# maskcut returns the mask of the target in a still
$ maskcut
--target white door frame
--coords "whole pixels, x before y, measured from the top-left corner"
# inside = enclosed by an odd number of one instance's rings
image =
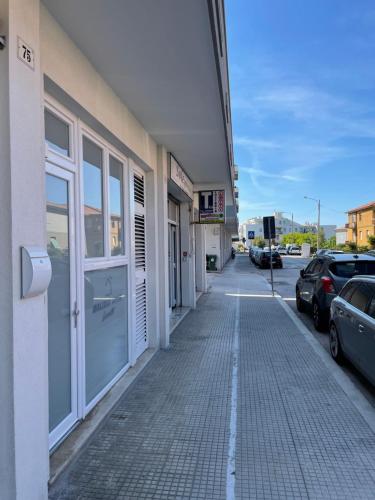
[[[179,305],[179,259],[178,230],[178,226],[176,223],[169,221],[168,227],[169,259],[169,290],[171,309]]]
[[[78,368],[77,364],[78,356],[78,342],[80,321],[76,321],[72,313],[76,303],[79,310],[81,308],[79,302],[77,290],[77,257],[76,234],[76,201],[75,190],[76,179],[74,173],[52,164],[46,161],[46,175],[51,175],[66,180],[68,184],[69,228],[70,271],[70,299],[71,313],[70,317],[71,339],[71,413],[54,429],[49,433],[49,444],[51,448],[57,444],[69,431],[79,418],[78,407]]]

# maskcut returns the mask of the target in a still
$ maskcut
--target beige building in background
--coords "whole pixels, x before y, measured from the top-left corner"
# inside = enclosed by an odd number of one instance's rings
[[[360,246],[364,246],[368,244],[368,237],[375,235],[375,200],[364,205],[352,209],[348,211],[348,222],[345,226],[347,230],[347,241],[355,243]]]

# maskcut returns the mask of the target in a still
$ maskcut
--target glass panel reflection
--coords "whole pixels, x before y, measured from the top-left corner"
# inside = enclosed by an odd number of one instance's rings
[[[58,118],[48,110],[45,110],[45,138],[50,148],[61,154],[65,156],[70,156],[69,137],[69,125],[63,121]]]
[[[70,298],[70,260],[69,237],[69,213],[68,182],[63,179],[47,174],[46,179],[47,214],[47,247],[52,266],[52,279],[48,289],[48,356],[49,378],[49,429],[52,430],[71,413],[71,347],[70,314],[71,309]]]
[[[110,157],[110,175],[109,179],[110,201],[110,228],[111,256],[124,254],[123,220],[123,164],[111,156]]]
[[[86,402],[88,403],[103,389],[128,362],[128,313],[127,269],[125,265],[113,268],[90,271],[85,272],[85,343],[86,365]]]
[[[83,163],[84,185],[84,209],[86,257],[91,258],[104,256],[104,250],[103,202],[102,159],[102,150],[94,143],[84,137],[83,140]]]

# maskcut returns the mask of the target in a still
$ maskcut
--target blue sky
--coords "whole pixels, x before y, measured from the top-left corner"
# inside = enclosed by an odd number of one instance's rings
[[[270,215],[274,209],[293,213],[297,222],[316,221],[316,203],[304,199],[304,195],[321,199],[322,206],[321,223],[342,225],[346,220],[345,210],[375,200],[375,2],[370,0],[226,0],[226,8],[235,160],[239,167],[240,221],[255,215]]]

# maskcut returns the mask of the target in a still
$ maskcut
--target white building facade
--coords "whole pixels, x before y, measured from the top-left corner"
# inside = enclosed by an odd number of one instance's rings
[[[340,227],[335,230],[336,238],[336,245],[343,245],[346,243],[347,239],[347,229],[344,227]]]
[[[282,212],[274,212],[275,220],[276,237],[275,242],[280,243],[284,235],[289,234],[295,232],[303,232],[304,225],[298,223],[290,218],[284,217]],[[248,239],[249,230],[250,231],[254,232],[254,238],[264,238],[263,225],[263,217],[255,217],[242,224],[241,223],[242,229],[242,237],[246,238],[247,245],[251,245],[251,240]]]
[[[138,2],[31,0],[0,0],[0,24],[5,45],[0,52],[1,123],[0,144],[0,197],[1,219],[0,328],[2,339],[0,354],[0,479],[2,500],[46,500],[53,457],[75,433],[82,440],[80,424],[94,408],[97,415],[104,396],[127,380],[129,367],[144,365],[158,348],[169,346],[171,316],[176,307],[195,308],[197,293],[206,291],[206,255],[213,227],[197,224],[195,200],[197,191],[212,189],[226,190],[226,222],[219,226],[221,267],[229,256],[229,242],[237,227],[231,123],[223,1],[177,2],[171,0]],[[21,285],[26,276],[20,258],[23,246],[47,253],[51,263],[52,277],[47,291],[22,298]]]
[[[317,224],[306,222],[303,224],[298,223],[292,218],[283,217],[283,212],[275,212],[273,214],[275,218],[275,224],[276,234],[275,243],[281,243],[284,235],[290,234],[295,232],[298,233],[306,233],[308,232],[317,233]],[[254,237],[264,238],[263,225],[263,217],[255,217],[248,220],[240,225],[240,238],[246,238],[246,243],[248,246],[252,244],[248,237],[249,231],[254,232]],[[328,239],[335,235],[336,225],[320,225],[326,239]]]

